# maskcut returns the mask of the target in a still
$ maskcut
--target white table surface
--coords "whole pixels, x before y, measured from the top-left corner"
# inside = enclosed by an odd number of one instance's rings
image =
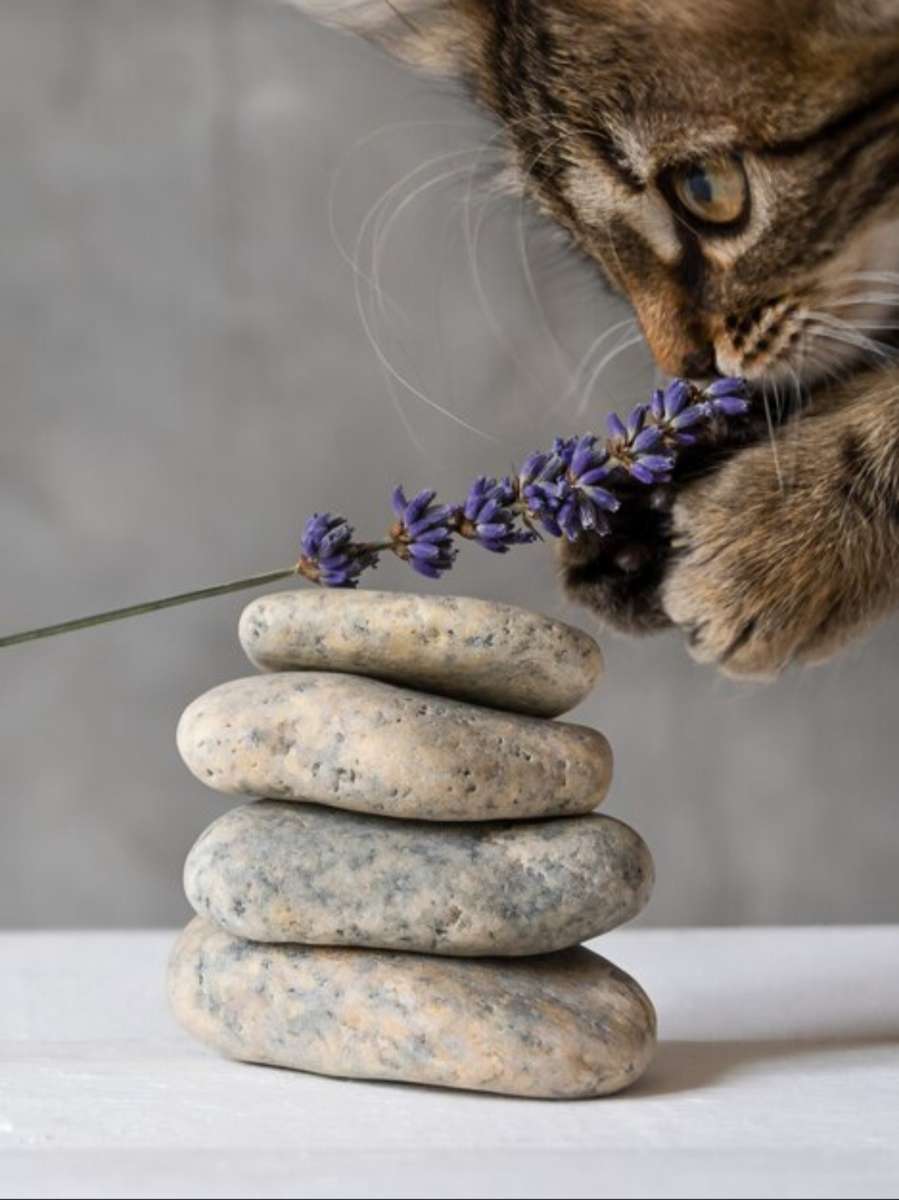
[[[894,1197],[899,1195],[899,926],[865,929],[620,930],[592,944],[642,981],[658,1007],[662,1039],[655,1065],[639,1086],[618,1097],[596,1101],[534,1102],[393,1085],[340,1081],[224,1061],[183,1036],[166,1011],[162,982],[171,932],[0,934],[0,1195],[6,1197],[753,1197]]]

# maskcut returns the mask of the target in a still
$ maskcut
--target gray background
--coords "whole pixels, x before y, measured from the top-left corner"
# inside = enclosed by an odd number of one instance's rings
[[[370,526],[395,478],[456,494],[477,471],[504,470],[515,456],[643,396],[654,375],[644,348],[631,345],[589,379],[628,330],[614,331],[577,372],[595,337],[628,316],[549,232],[484,186],[498,154],[493,128],[446,88],[416,79],[369,48],[259,0],[0,0],[0,360],[2,376],[0,628],[5,631],[291,563],[303,514],[317,507],[342,508]],[[735,686],[690,663],[676,635],[636,643],[607,637],[608,682],[577,714],[607,731],[617,751],[617,781],[607,807],[642,831],[657,858],[658,888],[645,920],[650,923],[895,921],[899,905],[896,698],[899,640],[894,620],[835,664],[764,688]],[[177,760],[172,733],[182,706],[207,687],[248,670],[234,641],[240,596],[2,653],[3,838],[0,847],[0,922],[7,926],[152,925],[181,921],[180,863],[193,838],[227,804],[195,782]],[[469,550],[446,590],[498,596],[590,624],[559,599],[549,555],[529,550],[501,563]],[[384,353],[426,399],[387,384],[356,307]],[[381,586],[410,586],[399,563],[381,568]],[[488,435],[482,437],[427,404],[430,400]]]

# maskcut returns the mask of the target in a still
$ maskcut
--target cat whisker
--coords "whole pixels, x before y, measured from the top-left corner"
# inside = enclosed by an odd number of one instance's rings
[[[569,399],[579,391],[582,380],[590,362],[606,340],[615,333],[626,328],[633,329],[636,325],[636,319],[632,317],[618,322],[600,332],[592,342],[576,367],[572,383],[559,400],[555,402],[546,414],[547,418],[552,417],[558,409],[566,405]]]
[[[498,438],[475,426],[429,396],[398,369],[385,352],[377,335],[373,317],[366,310],[363,285],[368,283],[372,305],[379,296],[380,310],[384,317],[384,292],[373,273],[363,271],[359,265],[369,228],[378,221],[383,206],[409,178],[421,172],[422,164],[397,184],[388,189],[369,210],[359,230],[351,263],[354,268],[354,285],[356,305],[364,333],[388,379],[394,381],[418,400],[468,431],[489,441],[498,442]],[[407,432],[420,451],[424,448],[412,429],[398,396],[391,385],[389,386],[394,405]],[[463,172],[466,168],[451,172],[445,172],[439,181]],[[445,157],[438,155],[438,161]],[[433,160],[427,165],[433,167]],[[438,180],[431,180],[434,186]]]
[[[799,458],[799,423],[803,409],[804,390],[801,380],[801,373],[804,368],[805,354],[805,345],[800,345],[798,357],[798,365],[794,367],[790,362],[784,364],[789,374],[789,381],[792,386],[794,399],[787,416],[787,435],[782,440],[782,445],[787,449],[793,449],[790,458],[789,487],[794,484],[798,470]]]
[[[441,173],[419,184],[389,211],[388,204],[391,197],[387,196],[380,207],[371,236],[370,299],[373,310],[365,331],[376,340],[375,351],[383,350],[382,342],[375,334],[373,315],[376,308],[384,322],[388,322],[385,300],[389,300],[381,284],[381,260],[392,229],[402,212],[427,191],[466,174],[467,165]],[[430,408],[479,436],[497,443],[499,439],[460,417],[410,381],[407,374],[399,371],[394,361],[389,359],[385,353],[380,359],[391,378],[409,391],[414,398],[424,402]],[[391,383],[395,407],[405,416],[401,403]],[[407,318],[393,301],[388,302],[405,323]],[[364,327],[366,324],[357,290],[357,304]],[[408,432],[409,424],[407,418],[404,422]],[[420,440],[415,437],[416,445],[421,446]],[[456,153],[468,154],[470,150]],[[457,157],[455,154],[443,157]],[[408,182],[409,176],[402,182]]]
[[[803,336],[799,344],[799,360],[801,365],[808,364],[807,378],[822,378],[825,382],[840,381],[850,375],[857,365],[857,357],[846,353],[844,347],[849,346],[859,355],[884,361],[886,357],[882,351],[877,351],[865,343],[869,340],[851,329],[845,322],[831,314],[814,310],[806,310],[801,320]]]
[[[442,173],[419,184],[397,203],[388,216],[381,212],[372,231],[371,246],[371,268],[370,279],[376,295],[380,301],[383,291],[380,283],[383,252],[393,227],[405,209],[412,205],[422,194],[435,187],[467,173],[469,167],[465,165]],[[442,155],[437,161],[454,158],[472,153],[470,149]],[[400,186],[408,182],[421,172],[416,170],[405,177]]]
[[[899,286],[899,271],[881,270],[877,271],[863,270],[845,274],[837,277],[833,282],[839,283],[846,282],[856,282],[893,283]]]
[[[333,242],[338,252],[351,269],[356,278],[370,287],[377,287],[376,281],[371,274],[361,267],[362,248],[370,227],[392,196],[417,174],[443,160],[445,156],[439,155],[418,166],[383,192],[368,209],[359,226],[353,252],[348,251],[337,230],[333,203],[329,203],[329,226]],[[384,301],[395,307],[397,316],[404,316],[398,305],[388,297],[384,296]]]
[[[590,402],[597,383],[603,371],[607,369],[616,358],[629,349],[644,342],[642,331],[638,331],[637,333],[627,338],[605,354],[593,370],[576,410],[578,416],[583,416]]]
[[[609,249],[618,271],[619,278],[624,278],[624,271],[620,256],[612,232],[612,227],[610,222],[606,222],[602,230],[602,234]]]
[[[856,321],[852,323],[852,327],[859,331],[879,332],[884,331],[887,333],[899,329],[899,323],[890,322]],[[889,345],[885,342],[881,342],[882,345]]]
[[[391,397],[404,426],[419,449],[424,449],[411,428],[394,385],[398,384],[412,396],[477,436],[493,441],[499,440],[437,402],[398,368],[385,351],[375,324],[375,312],[379,313],[382,320],[388,321],[387,308],[405,321],[405,314],[385,291],[381,282],[381,269],[384,250],[395,223],[406,209],[426,191],[461,175],[469,173],[469,188],[473,188],[474,174],[493,144],[505,131],[499,130],[479,146],[468,147],[438,155],[416,167],[388,189],[372,206],[361,224],[353,255],[348,254],[337,232],[333,206],[337,186],[332,186],[329,221],[335,245],[354,271],[356,304],[364,332],[383,370]],[[470,173],[467,165],[443,172],[419,184],[403,197],[402,192],[414,180],[437,165],[473,155],[475,160]],[[364,271],[361,265],[363,247],[368,236],[370,244],[370,271]],[[363,284],[368,286],[371,306],[367,311],[362,292]],[[379,131],[362,141],[372,141]],[[409,125],[430,123],[409,121]],[[390,210],[395,197],[398,201]]]
[[[874,292],[862,293],[852,296],[826,302],[825,311],[831,309],[856,307],[866,305],[886,305],[894,308],[899,301],[899,289],[895,293],[885,292]]]
[[[369,273],[363,271],[360,265],[362,249],[369,226],[375,218],[381,207],[396,188],[395,184],[384,192],[368,211],[359,228],[353,257],[346,256],[353,271],[354,296],[357,310],[364,333],[381,365],[385,384],[393,406],[404,429],[419,453],[426,454],[425,447],[412,426],[401,401],[391,373],[396,374],[392,364],[388,363],[374,329],[373,322],[366,314],[362,288],[363,283],[367,283],[372,291],[376,284]],[[333,235],[339,250],[341,246],[335,230]],[[395,304],[399,316],[403,315]],[[382,302],[382,315],[385,306]]]
[[[350,253],[337,228],[336,207],[338,188],[349,163],[358,152],[386,133],[423,127],[466,128],[480,127],[474,122],[456,122],[431,120],[393,122],[385,124],[358,140],[343,157],[333,173],[328,192],[327,213],[329,232],[333,243],[339,254],[356,274],[360,269],[357,255]],[[458,155],[477,152],[480,147],[469,147],[460,150],[436,155],[417,166],[400,180],[389,187],[376,201],[363,220],[361,225],[366,225],[373,210],[379,210],[382,205],[416,175],[451,157]]]
[[[567,353],[549,322],[544,305],[540,297],[531,265],[526,227],[527,211],[527,196],[523,192],[519,199],[516,223],[518,250],[527,290],[536,311],[541,328],[548,337],[551,343],[556,364],[562,375],[567,375],[570,386],[573,379]],[[536,165],[536,161],[529,166],[528,172],[532,171]]]
[[[479,263],[479,248],[483,229],[488,213],[498,197],[491,197],[483,204],[475,222],[471,218],[476,174],[483,161],[480,155],[472,165],[463,203],[463,227],[470,272],[478,301],[490,329],[497,342],[505,351],[516,371],[521,372],[520,358],[497,319],[482,279]],[[499,130],[485,145],[484,150],[507,133],[509,128],[518,125],[529,118],[520,118]],[[543,146],[537,157],[546,152],[547,147]]]
[[[776,381],[762,380],[762,399],[764,408],[769,439],[771,446],[776,475],[778,480],[779,490],[784,492],[784,480],[781,466],[775,427],[768,396],[769,387],[773,388],[779,411],[779,396]]]
[[[328,220],[329,230],[339,254],[351,267],[353,263],[350,254],[336,230],[336,202],[338,190],[349,164],[360,151],[387,133],[418,128],[438,127],[449,128],[482,128],[482,123],[474,121],[454,121],[428,119],[424,120],[410,120],[385,123],[356,141],[343,155],[332,173],[328,191]]]
[[[860,340],[842,331],[839,331],[825,327],[813,329],[811,334],[815,337],[837,342],[869,355],[888,361],[891,356],[886,350],[876,346],[868,339]]]
[[[806,320],[813,322],[813,332],[820,336],[828,336],[835,340],[839,340],[862,351],[889,359],[895,355],[895,350],[885,344],[866,336],[850,323],[822,310],[806,310]]]
[[[393,225],[402,213],[406,209],[425,192],[465,173],[467,166],[461,166],[441,173],[416,185],[403,197],[402,190],[418,176],[440,163],[470,154],[471,150],[451,152],[434,158],[411,171],[385,192],[370,211],[362,225],[371,225],[368,259],[370,263],[369,272],[361,271],[363,281],[371,287],[373,297],[382,308],[389,301],[396,313],[406,319],[398,304],[388,298],[381,283],[381,264],[384,246],[389,238]],[[390,204],[396,197],[400,197],[391,209]]]

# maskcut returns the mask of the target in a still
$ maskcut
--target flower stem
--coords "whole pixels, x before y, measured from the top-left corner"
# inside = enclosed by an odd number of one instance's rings
[[[264,573],[209,587],[67,621],[57,624],[29,630],[0,638],[0,648],[51,637],[172,607],[215,596],[252,588],[297,575],[297,566]]]

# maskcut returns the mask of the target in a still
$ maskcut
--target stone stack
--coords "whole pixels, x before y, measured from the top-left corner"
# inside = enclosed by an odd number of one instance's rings
[[[586,633],[509,605],[466,599],[369,592],[292,591],[255,600],[242,615],[239,638],[251,661],[265,673],[216,687],[189,705],[180,722],[177,745],[196,777],[220,792],[266,798],[225,813],[201,835],[185,862],[185,888],[197,915],[173,951],[168,982],[174,1013],[191,1034],[233,1058],[339,1076],[407,1081],[535,1097],[583,1097],[613,1093],[636,1080],[649,1062],[656,1038],[653,1006],[633,978],[578,944],[632,919],[647,901],[654,877],[649,852],[637,833],[613,818],[593,813],[611,782],[611,752],[603,735],[589,728],[552,720],[581,701],[602,673],[600,650]]]

